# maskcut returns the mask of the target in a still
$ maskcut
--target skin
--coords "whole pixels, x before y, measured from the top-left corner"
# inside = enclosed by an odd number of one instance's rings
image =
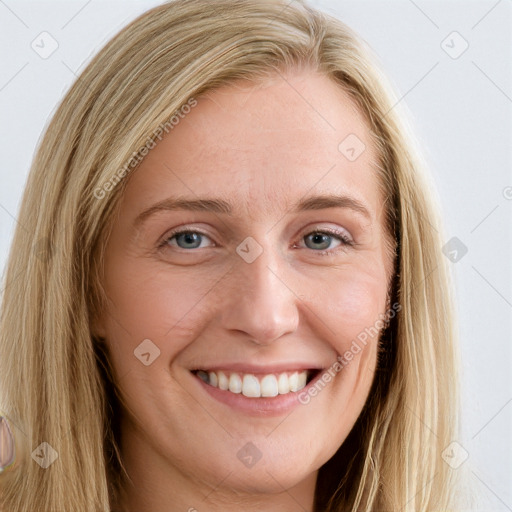
[[[350,97],[330,79],[307,69],[273,77],[261,83],[236,82],[200,97],[197,106],[154,147],[130,177],[107,245],[104,263],[104,284],[110,307],[95,325],[96,334],[106,339],[123,405],[121,424],[121,452],[130,480],[118,509],[131,512],[208,511],[311,511],[318,469],[338,450],[361,412],[375,374],[377,337],[369,338],[366,346],[306,405],[298,405],[286,416],[250,415],[219,402],[205,392],[189,370],[226,361],[266,365],[278,362],[311,361],[327,369],[364,329],[373,326],[386,309],[387,287],[393,262],[386,250],[383,205],[375,168],[376,157],[365,120]],[[188,198],[219,196],[232,204],[233,215],[208,211],[160,210],[135,227],[136,216],[153,205],[176,194]],[[327,193],[345,194],[363,203],[370,216],[346,207],[333,207],[294,213],[290,207],[305,196]],[[355,161],[349,161],[337,147],[350,134],[355,134],[367,147]],[[149,339],[160,349],[160,355],[147,367],[133,353],[143,339]],[[250,264],[235,251],[238,245],[250,235],[264,251]],[[261,452],[261,459],[250,468],[241,463],[236,453],[249,441]],[[310,240],[315,233],[326,228],[339,229],[356,243],[347,246],[333,234],[326,242]],[[171,235],[172,228],[203,232],[198,249]]]

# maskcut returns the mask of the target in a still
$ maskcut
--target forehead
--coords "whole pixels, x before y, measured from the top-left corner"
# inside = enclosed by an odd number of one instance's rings
[[[129,200],[134,194],[143,199],[162,199],[166,191],[175,195],[220,195],[233,199],[233,205],[250,213],[258,203],[261,213],[271,214],[273,210],[284,210],[306,193],[348,193],[364,201],[376,212],[381,206],[375,169],[376,155],[371,141],[367,124],[353,99],[342,88],[327,77],[312,72],[276,75],[262,82],[238,81],[209,92],[198,98],[198,103],[149,153],[131,178],[126,191]]]

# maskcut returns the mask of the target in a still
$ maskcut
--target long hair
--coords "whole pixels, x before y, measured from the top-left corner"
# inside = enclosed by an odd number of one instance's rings
[[[8,419],[16,441],[16,462],[0,476],[1,510],[7,512],[109,512],[116,499],[122,467],[118,443],[116,396],[107,354],[92,333],[90,324],[106,303],[100,280],[102,256],[115,213],[130,173],[137,171],[127,164],[156,131],[194,97],[239,79],[258,80],[291,68],[306,67],[323,74],[349,93],[367,120],[379,158],[378,177],[383,194],[387,233],[394,242],[395,270],[392,282],[392,297],[402,307],[384,331],[373,388],[354,428],[336,454],[319,470],[314,510],[332,512],[381,511],[423,512],[450,509],[454,471],[443,461],[442,452],[458,434],[457,352],[451,279],[441,250],[443,235],[437,199],[404,111],[367,44],[345,24],[298,1],[272,0],[175,0],[152,9],[129,24],[104,47],[87,66],[62,100],[37,149],[24,194],[4,279],[4,292],[0,321],[0,413]],[[59,458],[44,470],[36,457],[55,458]]]

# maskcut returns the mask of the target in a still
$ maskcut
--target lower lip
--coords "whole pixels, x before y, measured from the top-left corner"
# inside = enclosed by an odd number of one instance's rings
[[[322,372],[320,372],[303,388],[297,392],[293,392],[273,397],[265,397],[253,398],[247,397],[241,393],[236,394],[229,391],[219,389],[206,383],[191,372],[192,376],[205,391],[212,397],[218,401],[232,408],[253,416],[278,416],[289,413],[297,406],[301,404],[298,399],[299,394],[307,392],[309,387],[313,385],[321,376]]]

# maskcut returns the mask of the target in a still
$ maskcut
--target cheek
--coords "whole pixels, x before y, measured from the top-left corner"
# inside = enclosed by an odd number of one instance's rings
[[[106,266],[107,283],[106,288],[109,300],[109,309],[106,321],[108,341],[122,350],[112,350],[121,364],[134,362],[126,354],[133,356],[133,352],[143,340],[150,339],[160,350],[163,355],[170,356],[180,351],[184,345],[196,336],[201,327],[200,319],[208,317],[210,301],[206,300],[209,291],[219,279],[210,273],[204,275],[197,273],[192,279],[190,270],[174,268],[170,272],[169,268],[153,265],[142,265],[134,259],[119,259],[116,265]]]
[[[179,269],[160,269],[153,265],[142,265],[134,261],[126,260],[109,269],[107,288],[110,309],[106,318],[107,345],[116,383],[125,405],[130,411],[158,410],[164,403],[175,410],[180,410],[183,418],[187,417],[187,409],[182,410],[179,394],[162,391],[175,389],[175,383],[169,372],[169,363],[200,334],[205,319],[210,315],[209,302],[204,299],[216,281],[209,276],[191,278]],[[164,392],[165,398],[158,397],[160,392]]]
[[[336,449],[344,440],[357,420],[367,399],[375,373],[379,328],[383,325],[379,321],[385,312],[387,291],[385,275],[378,265],[359,267],[355,265],[330,273],[330,279],[317,280],[316,283],[323,283],[323,287],[315,288],[322,291],[309,298],[308,306],[330,329],[323,330],[329,343],[339,355],[313,386],[301,394],[299,398],[306,407],[311,417],[325,418],[325,427],[333,444],[326,446],[331,451]]]
[[[356,419],[365,401],[375,374],[378,340],[383,324],[382,319],[385,313],[387,292],[385,274],[378,271],[378,266],[371,272],[353,267],[337,273],[323,289],[323,293],[317,293],[309,304],[329,327],[329,342],[339,355],[328,371],[331,377],[325,376],[337,392],[330,395],[329,406],[333,410],[345,415],[348,423],[344,422],[338,426],[343,429]],[[347,433],[343,430],[340,435]]]
[[[353,340],[364,337],[364,333],[372,333],[382,325],[380,320],[385,312],[387,288],[385,274],[378,272],[372,273],[355,269],[345,270],[337,274],[327,281],[322,294],[316,294],[312,302],[315,308],[331,328],[332,343],[339,352],[346,350]]]

